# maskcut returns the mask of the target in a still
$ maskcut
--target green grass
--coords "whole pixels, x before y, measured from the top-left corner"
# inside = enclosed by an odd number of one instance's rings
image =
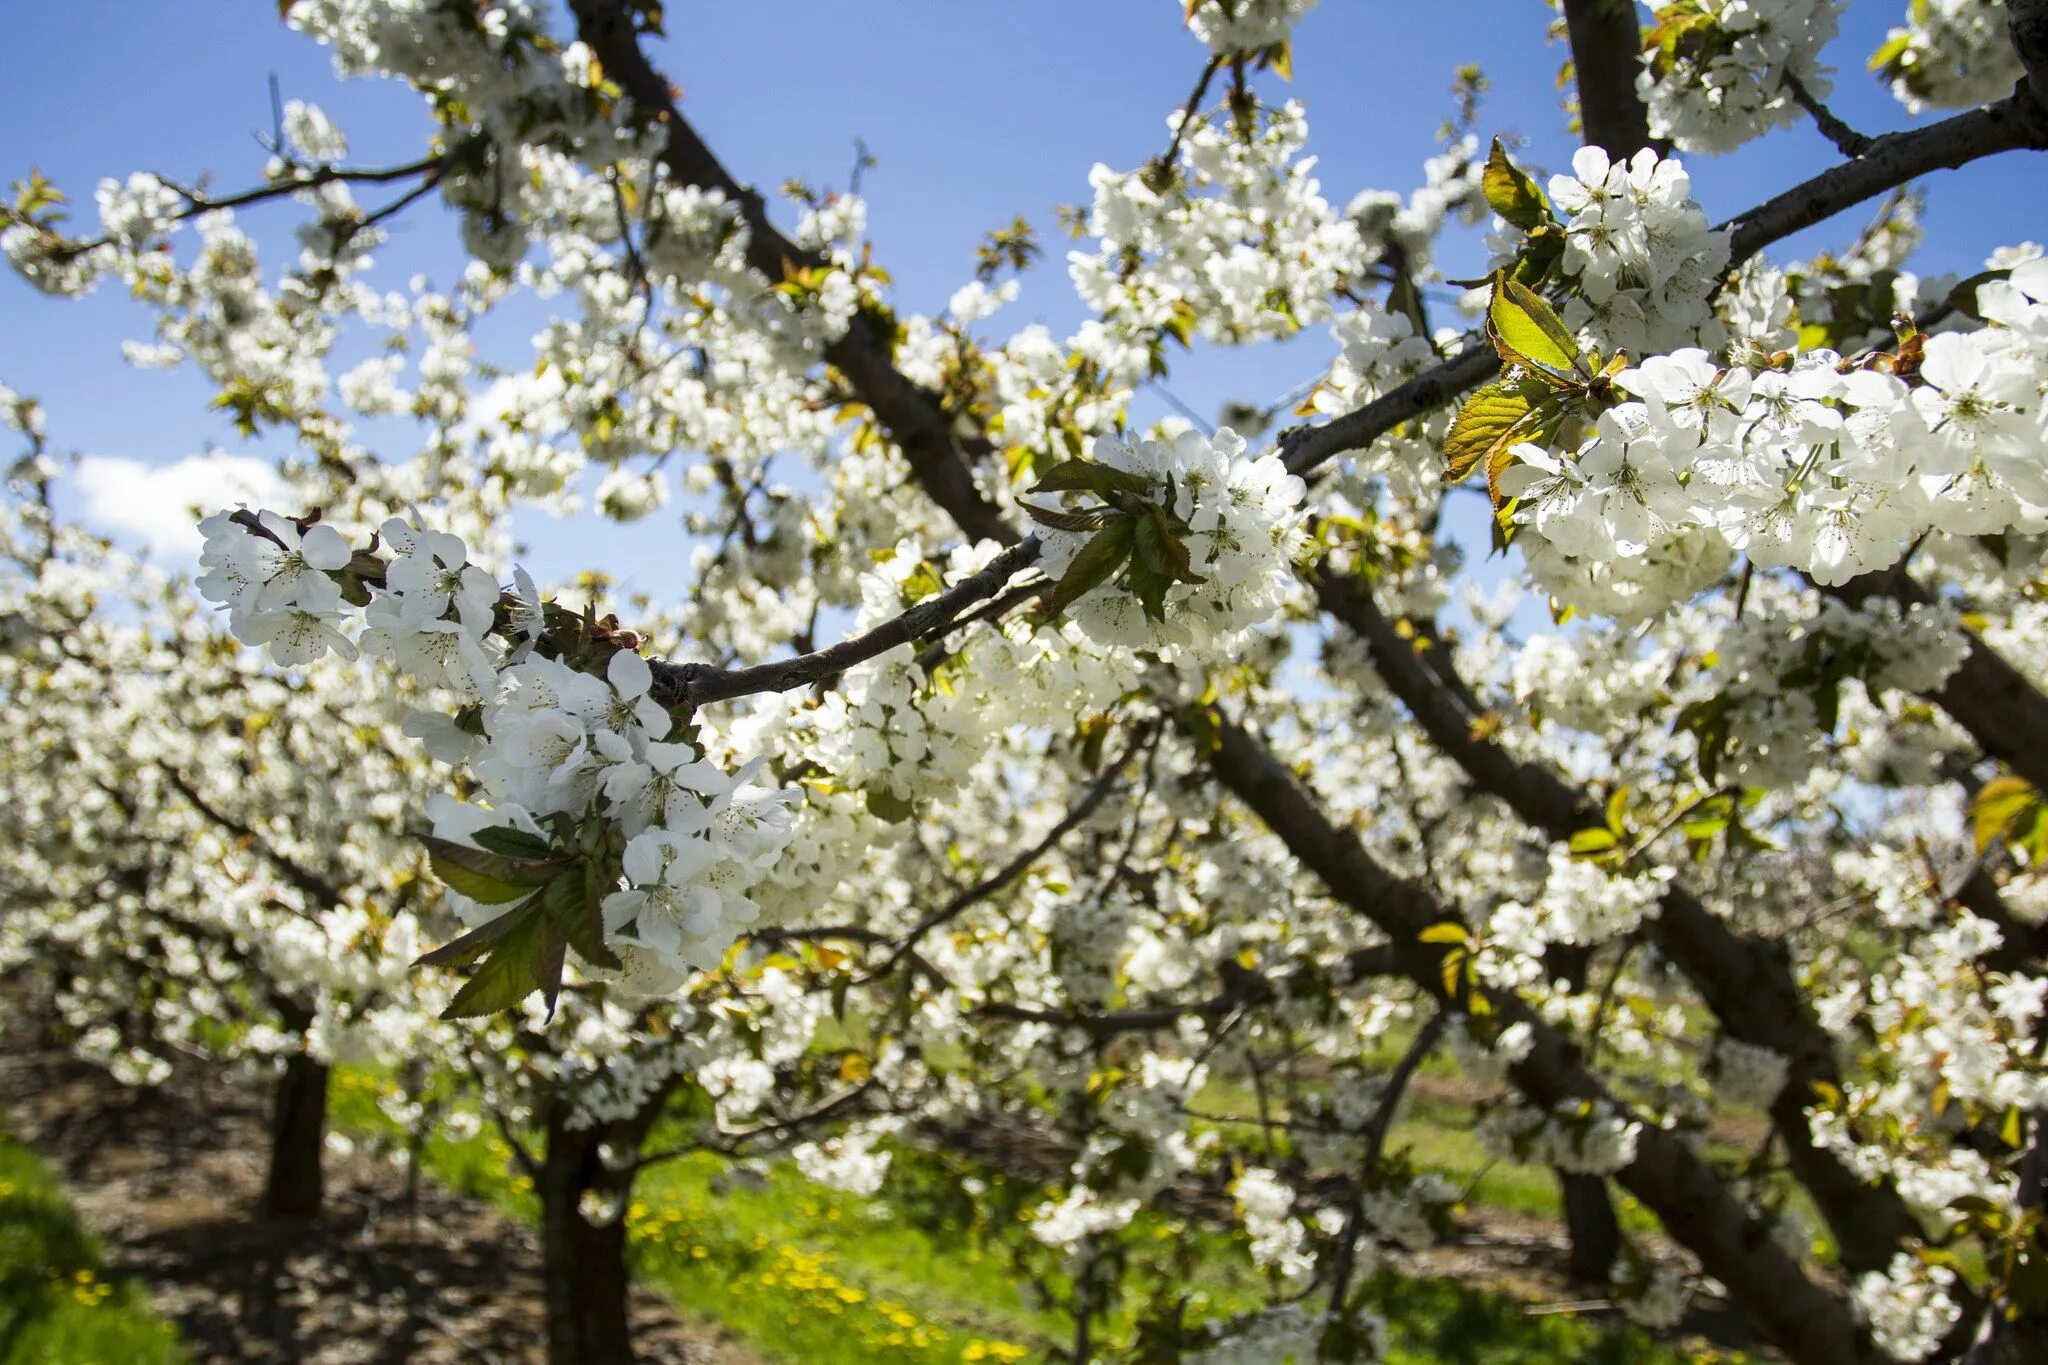
[[[187,1359],[170,1324],[151,1315],[144,1294],[127,1281],[103,1279],[100,1251],[94,1240],[82,1229],[60,1183],[34,1152],[0,1132],[0,1365],[179,1365]]]
[[[988,1185],[975,1197],[962,1193],[959,1177],[970,1169],[958,1154],[900,1149],[880,1196],[868,1199],[821,1189],[784,1161],[739,1171],[722,1158],[695,1154],[657,1166],[644,1175],[626,1212],[637,1274],[686,1313],[732,1330],[770,1360],[811,1365],[1040,1360],[1065,1339],[1067,1324],[1032,1301],[1002,1239],[1016,1236],[1014,1211],[1037,1201],[1041,1191],[985,1170],[970,1171]],[[1532,1317],[1521,1302],[1443,1280],[1413,1279],[1382,1272],[1370,1281],[1375,1306],[1389,1321],[1393,1365],[1679,1365],[1690,1357],[1632,1329],[1560,1315]],[[1194,1278],[1172,1285],[1197,1295],[1198,1315],[1221,1316],[1264,1302],[1264,1287],[1237,1240],[1219,1232],[1148,1214],[1131,1230],[1134,1245],[1196,1266]],[[525,1180],[510,1173],[504,1142],[488,1132],[463,1142],[434,1141],[425,1156],[426,1171],[439,1181],[490,1200],[518,1217],[535,1212]],[[343,1071],[338,1076],[330,1113],[343,1131],[391,1141],[396,1134],[375,1106],[376,1079]],[[1129,1327],[1129,1305],[1105,1334],[1112,1342]]]

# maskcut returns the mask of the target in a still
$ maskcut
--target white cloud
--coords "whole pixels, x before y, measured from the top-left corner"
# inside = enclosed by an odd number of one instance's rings
[[[203,543],[196,525],[198,517],[243,502],[259,507],[276,504],[282,493],[282,482],[270,462],[258,458],[213,452],[193,455],[166,465],[152,465],[125,457],[87,455],[78,460],[75,485],[84,499],[83,518],[109,534],[137,541],[165,559],[195,560]]]

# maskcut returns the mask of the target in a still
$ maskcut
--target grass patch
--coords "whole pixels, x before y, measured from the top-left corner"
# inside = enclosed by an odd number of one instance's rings
[[[187,1359],[171,1324],[151,1314],[144,1294],[129,1282],[104,1278],[100,1247],[82,1228],[59,1181],[34,1152],[0,1131],[0,1365],[182,1365]]]
[[[1065,1343],[1068,1325],[1036,1304],[1001,1241],[1016,1235],[1014,1211],[1040,1198],[1038,1189],[982,1169],[970,1172],[987,1184],[976,1196],[962,1194],[959,1177],[969,1169],[959,1154],[899,1149],[882,1194],[871,1200],[817,1187],[784,1160],[741,1169],[711,1154],[681,1157],[646,1172],[626,1213],[636,1274],[688,1313],[731,1329],[771,1361],[823,1365],[1044,1360]],[[1392,1365],[1682,1365],[1693,1357],[1625,1326],[1562,1316],[1530,1316],[1521,1302],[1444,1280],[1413,1279],[1382,1271],[1369,1282],[1375,1308],[1388,1319]],[[1197,1295],[1197,1315],[1222,1317],[1263,1303],[1265,1288],[1235,1237],[1149,1213],[1131,1230],[1134,1244],[1191,1254],[1195,1277],[1174,1287]],[[437,1179],[528,1219],[536,1212],[527,1182],[512,1172],[503,1140],[487,1131],[465,1141],[434,1140],[425,1154],[425,1170]],[[345,1071],[337,1074],[331,1112],[337,1127],[360,1136],[396,1140],[397,1132],[376,1106],[377,1079]],[[1128,1328],[1129,1307],[1098,1339],[1114,1341]]]

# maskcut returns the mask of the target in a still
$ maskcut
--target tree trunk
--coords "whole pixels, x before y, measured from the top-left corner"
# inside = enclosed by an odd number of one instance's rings
[[[1620,1249],[1620,1228],[1603,1178],[1569,1172],[1557,1171],[1570,1240],[1569,1273],[1575,1281],[1598,1285],[1607,1284]]]
[[[260,1207],[273,1216],[306,1219],[318,1216],[324,1197],[323,1165],[329,1067],[301,1052],[290,1056],[274,1087],[269,1165]]]
[[[579,1130],[568,1127],[568,1105],[558,1103],[549,1109],[545,1151],[536,1187],[541,1200],[546,1315],[549,1365],[632,1365],[624,1220],[616,1216],[596,1227],[583,1216],[581,1205],[586,1191],[623,1202],[630,1190],[631,1176],[607,1170],[598,1155],[607,1134],[605,1126]]]

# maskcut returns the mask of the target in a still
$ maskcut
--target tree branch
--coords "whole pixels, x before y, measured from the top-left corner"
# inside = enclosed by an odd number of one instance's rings
[[[1731,236],[1731,269],[1767,246],[1919,176],[2011,150],[2048,148],[2048,116],[2029,96],[2018,94],[1993,105],[1963,113],[1924,128],[1888,134],[1873,141],[1861,156],[1829,169],[1721,225]],[[1392,429],[1441,406],[1500,371],[1498,357],[1475,338],[1471,348],[1356,410],[1323,425],[1297,427],[1281,434],[1279,451],[1291,473],[1304,474],[1344,451],[1363,448]]]
[[[1852,158],[1864,155],[1874,139],[1853,129],[1807,89],[1794,72],[1788,69],[1784,73],[1785,83],[1795,102],[1810,115],[1821,132],[1844,156]]]
[[[1771,1241],[1768,1229],[1716,1171],[1675,1135],[1645,1123],[1639,1132],[1635,1159],[1613,1177],[1652,1210],[1671,1234],[1698,1257],[1705,1271],[1724,1283],[1777,1346],[1801,1365],[1883,1361],[1857,1326],[1847,1304]],[[1331,824],[1291,772],[1234,721],[1218,714],[1210,760],[1216,774],[1341,902],[1377,925],[1390,939],[1404,974],[1434,1000],[1448,1000],[1440,971],[1441,950],[1420,937],[1433,924],[1462,918],[1424,888],[1383,868],[1351,835]],[[1594,1100],[1628,1110],[1587,1070],[1569,1041],[1516,995],[1489,991],[1487,997],[1501,1026],[1527,1024],[1533,1044],[1528,1054],[1509,1068],[1510,1080],[1534,1105],[1546,1109],[1565,1101]]]
[[[1562,0],[1579,102],[1582,133],[1585,143],[1601,147],[1617,162],[1650,145],[1647,113],[1634,81],[1641,64],[1642,38],[1635,0]]]
[[[1036,536],[1012,544],[980,571],[949,588],[914,605],[870,631],[816,651],[748,667],[727,669],[704,664],[652,662],[658,691],[665,700],[697,706],[763,692],[784,692],[832,678],[859,664],[932,633],[956,627],[963,612],[996,595],[1016,575],[1036,560],[1041,548]]]
[[[823,264],[822,257],[789,241],[769,220],[761,195],[737,182],[682,116],[670,86],[644,54],[628,6],[621,0],[569,0],[579,37],[591,48],[604,70],[647,116],[667,130],[660,161],[681,184],[720,191],[738,207],[748,227],[747,261],[772,283],[783,280],[791,268]],[[977,487],[942,401],[894,368],[891,345],[858,313],[845,331],[824,353],[896,441],[920,483],[970,536],[1012,545],[1021,538]]]
[[[1783,1130],[1793,1171],[1812,1193],[1852,1269],[1881,1269],[1902,1239],[1918,1233],[1918,1224],[1889,1183],[1869,1185],[1813,1142],[1805,1110],[1818,1084],[1843,1085],[1831,1038],[1819,1025],[1778,946],[1743,934],[1715,915],[1683,883],[1673,880],[1660,900],[1660,913],[1644,925],[1653,943],[1686,976],[1729,1035],[1785,1056],[1788,1079],[1771,1106],[1772,1119]],[[1323,608],[1365,642],[1381,678],[1428,736],[1479,787],[1503,801],[1517,816],[1555,842],[1605,822],[1600,802],[1544,766],[1517,758],[1473,727],[1477,717],[1440,678],[1454,667],[1446,647],[1431,649],[1435,672],[1380,609],[1368,586],[1354,579],[1311,570],[1311,581]]]

